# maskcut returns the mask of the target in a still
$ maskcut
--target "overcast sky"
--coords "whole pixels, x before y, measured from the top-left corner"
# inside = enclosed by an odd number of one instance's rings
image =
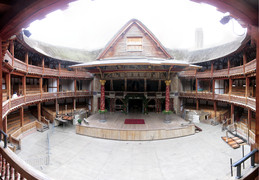
[[[217,11],[215,7],[204,4],[200,4],[186,0],[80,0],[70,4],[68,9],[62,11],[58,10],[47,15],[45,19],[33,22],[27,29],[32,33],[32,38],[56,45],[91,50],[103,48],[113,36],[117,33],[119,29],[131,19],[135,18],[141,21],[160,41],[166,48],[185,48],[194,49],[195,28],[203,28],[204,35],[204,46],[207,47],[231,41],[246,31],[235,21],[231,21],[226,25],[222,25],[219,21],[225,15]]]

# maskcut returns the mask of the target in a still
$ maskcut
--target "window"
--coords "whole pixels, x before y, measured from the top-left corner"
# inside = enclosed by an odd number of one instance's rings
[[[128,37],[127,40],[127,51],[141,51],[143,50],[142,45],[142,37]]]

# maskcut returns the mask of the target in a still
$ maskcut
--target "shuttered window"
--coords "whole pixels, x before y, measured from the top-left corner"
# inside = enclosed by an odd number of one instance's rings
[[[143,50],[142,41],[143,43],[142,37],[128,37],[127,40],[127,51],[141,51]]]

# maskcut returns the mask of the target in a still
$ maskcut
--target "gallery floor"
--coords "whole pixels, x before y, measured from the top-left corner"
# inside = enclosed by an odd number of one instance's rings
[[[218,179],[222,180],[227,179],[235,179],[230,174],[230,157],[234,162],[241,158],[242,154],[242,148],[234,150],[219,138],[225,135],[221,130],[221,125],[213,126],[201,123],[196,125],[200,127],[203,131],[190,136],[165,140],[147,141],[125,141],[109,140],[89,137],[76,134],[74,126],[56,127],[43,133],[34,131],[22,139],[22,150],[16,153],[25,161],[54,179],[67,180],[75,179],[94,180],[167,180],[177,179],[181,180],[188,179],[211,180]],[[250,147],[245,144],[245,155],[250,151]],[[234,176],[236,171],[234,167]],[[250,167],[247,163],[246,167]]]

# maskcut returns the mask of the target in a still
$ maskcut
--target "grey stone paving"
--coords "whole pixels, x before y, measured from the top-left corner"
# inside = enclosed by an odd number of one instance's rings
[[[213,126],[205,124],[197,124],[203,131],[194,135],[174,139],[151,141],[120,141],[99,139],[75,134],[75,127],[71,126],[64,127],[55,127],[54,131],[50,130],[43,132],[35,132],[22,139],[22,150],[17,153],[21,158],[54,179],[67,180],[75,179],[94,180],[169,180],[175,179],[180,180],[198,179],[205,180],[215,180],[234,179],[230,177],[230,157],[234,162],[241,158],[242,153],[241,148],[234,150],[222,141],[220,137],[226,135],[221,130],[221,126]],[[47,133],[49,133],[50,145],[50,165],[44,165],[44,160],[47,156]],[[245,145],[245,154],[250,151],[250,147]]]

